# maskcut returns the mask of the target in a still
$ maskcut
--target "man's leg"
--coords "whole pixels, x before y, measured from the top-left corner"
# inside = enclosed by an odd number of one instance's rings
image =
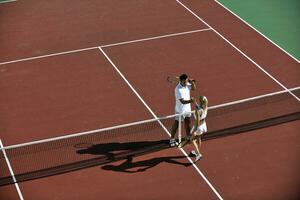
[[[170,146],[175,146],[176,144],[175,136],[178,128],[179,123],[178,120],[175,120],[172,127],[171,133]]]
[[[175,120],[172,127],[171,134],[171,138],[174,138],[178,128],[179,123],[178,120]]]
[[[190,117],[185,117],[184,121],[186,133],[186,140],[189,140],[191,136],[190,120]]]

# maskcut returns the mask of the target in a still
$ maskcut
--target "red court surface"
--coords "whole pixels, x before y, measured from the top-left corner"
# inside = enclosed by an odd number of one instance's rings
[[[0,29],[4,30],[1,34],[1,62],[29,57],[66,51],[131,40],[192,30],[206,28],[203,24],[190,16],[189,13],[181,12],[181,8],[177,5],[176,1],[164,1],[166,2],[148,0],[140,1],[136,0],[132,1],[106,0],[96,1],[66,0],[62,1],[58,0],[44,2],[37,0],[19,1],[19,2],[1,7],[1,17],[6,20],[1,22]]]
[[[299,60],[298,62],[290,58],[290,57],[260,35],[254,30],[237,18],[214,1],[201,1],[201,3],[197,1],[191,0],[183,0],[182,2],[193,10],[193,12],[199,16],[208,23],[230,41],[234,44],[248,56],[270,73],[276,78],[280,81],[286,86],[290,88],[299,86],[300,82],[299,75],[300,77],[299,64]]]
[[[29,0],[0,5],[0,12],[4,22],[0,24],[1,33],[0,62],[0,110],[2,114],[0,118],[0,136],[5,146],[15,144],[107,127],[173,114],[174,110],[174,85],[166,84],[166,76],[185,72],[197,80],[197,89],[192,96],[206,95],[211,106],[279,91],[300,86],[300,72],[298,63],[212,0],[204,1],[181,1],[185,7],[176,1],[120,1],[114,0],[88,1],[53,1],[45,2]],[[53,176],[18,183],[24,199],[225,199],[296,199],[300,196],[298,189],[300,182],[297,173],[300,163],[297,158],[300,152],[299,120],[279,125],[203,142],[203,151],[204,158],[193,166],[179,148],[171,148],[134,158],[88,168]],[[14,185],[0,186],[0,199],[20,199]],[[263,67],[269,74],[264,73],[257,67]],[[300,104],[295,97],[292,104]],[[192,147],[185,147],[187,153]],[[161,129],[162,134],[168,134]]]
[[[104,49],[114,63],[122,72],[129,82],[133,84],[135,88],[158,116],[168,115],[173,112],[173,106],[169,106],[171,101],[174,105],[173,85],[164,84],[165,80],[165,74],[177,74],[183,71],[187,71],[199,80],[197,82],[198,88],[195,95],[204,94],[210,97],[210,104],[214,105],[233,101],[276,91],[281,90],[278,85],[254,66],[246,59],[239,54],[225,43],[217,35],[210,31],[206,31],[177,37],[118,46]],[[162,94],[167,94],[162,98]],[[150,77],[145,79],[143,76]]]
[[[8,136],[2,140],[7,144],[13,144],[51,137],[66,134],[100,128],[103,128],[135,121],[152,118],[142,104],[128,88],[124,81],[119,76],[106,60],[99,50],[91,50],[91,51],[65,55],[11,64],[1,68],[6,70],[1,73],[1,84],[2,90],[6,95],[1,96],[0,100],[2,113],[5,113],[1,120],[7,125],[1,128],[1,133]],[[135,115],[127,115],[134,110]],[[18,133],[18,138],[14,135],[8,133]]]
[[[295,177],[299,168],[300,164],[298,157],[300,150],[300,139],[297,131],[300,127],[300,122],[296,121],[290,123],[250,132],[243,134],[207,141],[204,145],[203,151],[205,155],[205,162],[200,162],[198,165],[212,182],[213,185],[220,189],[223,199],[297,199],[299,196],[299,189],[300,180]]]

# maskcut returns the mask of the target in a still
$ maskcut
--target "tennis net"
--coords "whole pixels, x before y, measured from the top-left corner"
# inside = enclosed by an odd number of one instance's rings
[[[147,153],[169,148],[169,132],[173,124],[175,115],[168,116],[111,127],[58,137],[15,145],[8,146],[0,148],[0,186],[9,184],[63,173],[85,168],[104,164],[131,157],[142,155]],[[211,139],[227,135],[239,133],[291,121],[300,119],[300,103],[291,95],[286,90],[273,93],[216,106],[209,107],[207,119],[208,133],[203,136],[204,140]],[[290,89],[296,96],[300,97],[300,88]],[[9,164],[14,174],[14,178],[9,169]]]

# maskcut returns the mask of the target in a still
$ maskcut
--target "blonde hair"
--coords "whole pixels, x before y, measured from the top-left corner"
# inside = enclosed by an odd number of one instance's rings
[[[208,106],[208,99],[204,96],[199,96],[199,101],[201,106]]]

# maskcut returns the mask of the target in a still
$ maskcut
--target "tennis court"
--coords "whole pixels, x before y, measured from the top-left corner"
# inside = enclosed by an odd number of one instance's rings
[[[298,187],[300,183],[297,173],[300,163],[297,158],[300,152],[299,122],[300,114],[300,78],[299,61],[275,45],[216,1],[171,0],[161,1],[156,0],[130,1],[109,0],[93,1],[56,0],[50,1],[20,0],[0,4],[1,22],[0,55],[0,99],[1,117],[0,138],[5,148],[1,148],[0,199],[172,199],[176,198],[193,199],[297,199],[299,195]],[[174,118],[169,116],[174,114],[174,86],[166,81],[166,76],[186,73],[196,79],[197,87],[192,96],[206,95],[209,99],[208,132],[202,147],[203,159],[194,164],[188,155],[192,148],[188,145],[182,149],[168,146],[169,134]]]

